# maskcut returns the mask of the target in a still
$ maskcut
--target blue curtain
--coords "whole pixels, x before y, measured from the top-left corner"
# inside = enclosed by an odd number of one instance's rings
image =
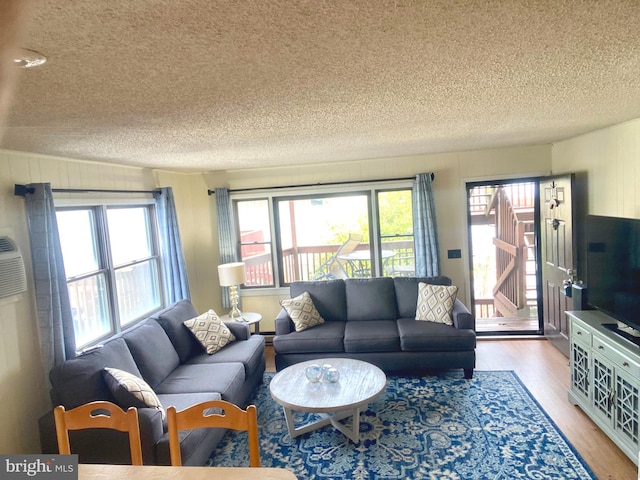
[[[186,268],[178,225],[173,193],[171,187],[164,187],[154,193],[158,222],[162,260],[165,301],[170,304],[182,299],[190,299],[190,293]]]
[[[438,242],[434,200],[432,187],[433,173],[424,173],[416,176],[412,191],[413,222],[414,228],[415,257],[416,261],[416,276],[435,276],[439,275],[439,263]]]
[[[59,236],[55,209],[51,187],[49,183],[39,183],[26,186],[34,191],[25,195],[25,204],[34,277],[37,316],[39,325],[41,350],[45,378],[48,379],[49,371],[56,365],[76,356],[76,347],[73,321]]]
[[[239,261],[236,248],[237,244],[237,237],[233,222],[233,214],[229,194],[229,190],[226,188],[215,187],[215,191],[217,218],[219,245],[219,264],[225,264]],[[222,304],[224,308],[231,308],[231,303],[228,287],[221,287],[222,291]]]

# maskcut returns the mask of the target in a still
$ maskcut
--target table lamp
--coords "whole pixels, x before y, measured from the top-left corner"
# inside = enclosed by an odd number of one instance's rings
[[[225,286],[230,288],[231,311],[229,313],[229,317],[235,320],[240,319],[242,314],[238,307],[239,296],[238,293],[238,285],[245,283],[245,264],[241,262],[236,262],[219,265],[218,269],[220,285]]]

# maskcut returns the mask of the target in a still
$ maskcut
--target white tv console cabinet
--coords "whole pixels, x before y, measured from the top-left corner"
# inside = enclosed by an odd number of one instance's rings
[[[601,325],[606,324],[616,324],[616,320],[599,311],[591,310],[567,311],[570,323],[570,360],[571,382],[568,398],[571,403],[579,406],[637,465],[639,460],[640,440],[640,348]]]

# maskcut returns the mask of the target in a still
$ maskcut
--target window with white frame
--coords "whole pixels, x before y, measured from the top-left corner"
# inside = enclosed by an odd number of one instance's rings
[[[388,186],[384,189],[360,187],[356,190],[339,189],[318,193],[297,191],[293,194],[264,193],[261,197],[244,198],[241,194],[232,194],[240,242],[240,255],[247,271],[245,287],[280,287],[299,280],[321,280],[335,278],[412,275],[414,271],[414,254],[411,191],[410,186],[404,185],[394,188]]]
[[[269,203],[267,199],[252,199],[237,202],[235,204],[240,243],[240,256],[246,267],[246,276],[245,285],[265,287],[274,286],[274,280],[272,256],[273,251],[269,209]]]
[[[124,327],[144,318],[162,306],[161,282],[156,230],[155,211],[152,205],[112,206],[101,205],[86,207],[66,207],[56,209],[58,227],[74,324],[77,348],[81,349],[118,332]]]

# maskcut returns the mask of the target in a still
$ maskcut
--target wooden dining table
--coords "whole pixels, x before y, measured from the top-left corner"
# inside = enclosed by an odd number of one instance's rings
[[[219,467],[165,466],[146,465],[142,466],[122,465],[90,464],[79,464],[78,469],[78,480],[213,480],[296,480],[296,476],[290,471],[283,468]]]

